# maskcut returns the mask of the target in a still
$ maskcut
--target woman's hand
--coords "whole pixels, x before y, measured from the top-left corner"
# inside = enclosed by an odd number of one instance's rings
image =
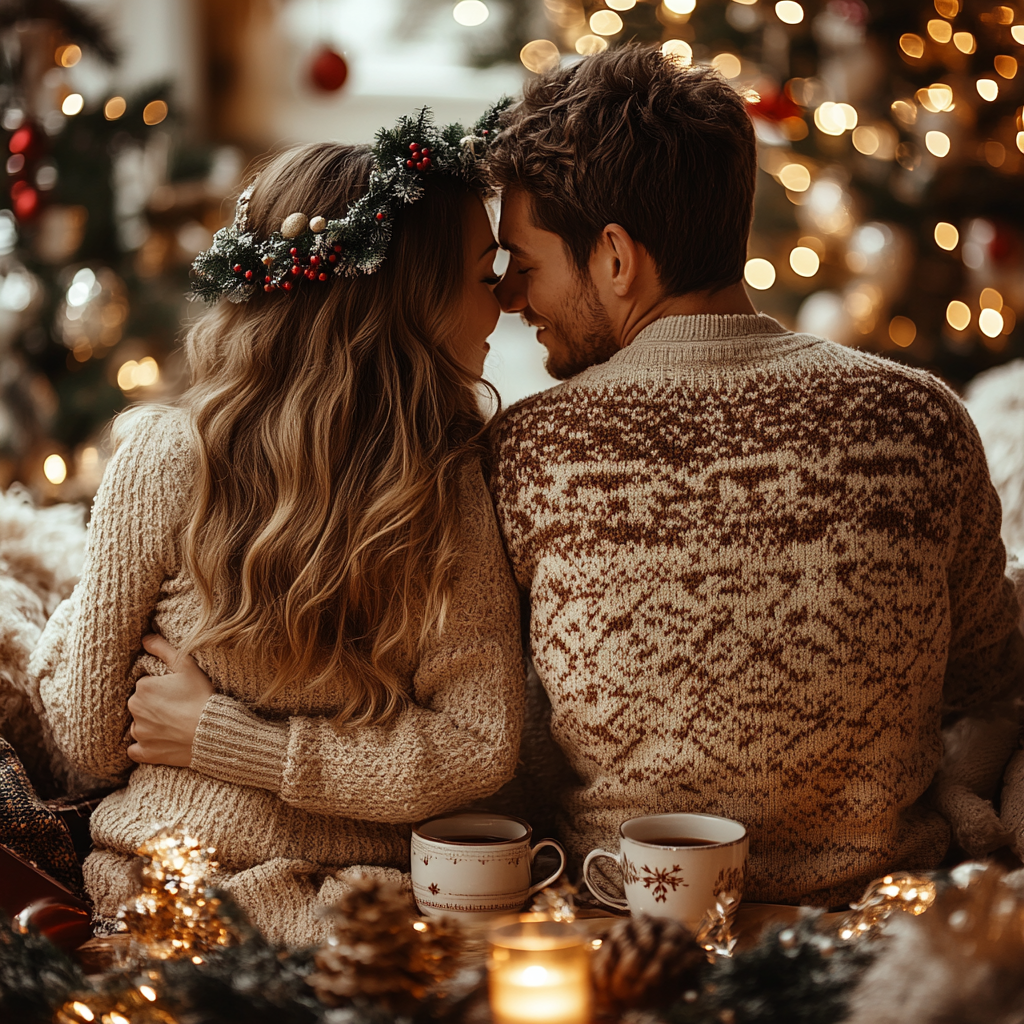
[[[127,754],[135,762],[187,767],[191,763],[193,739],[204,708],[214,689],[209,679],[190,656],[180,654],[158,634],[150,634],[143,638],[143,646],[147,652],[163,661],[171,671],[168,675],[143,677],[138,680],[134,694],[128,699],[128,707],[133,719],[130,732],[134,742],[128,747]]]

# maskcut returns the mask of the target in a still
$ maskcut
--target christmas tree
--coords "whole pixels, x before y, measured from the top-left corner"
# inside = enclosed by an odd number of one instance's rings
[[[179,372],[173,358],[188,285],[187,268],[193,254],[206,246],[219,216],[218,204],[226,188],[210,188],[199,176],[210,174],[211,148],[187,149],[178,142],[170,98],[160,86],[138,95],[83,95],[75,75],[85,66],[95,81],[116,64],[117,55],[103,26],[63,0],[23,0],[5,5],[0,13],[0,125],[7,170],[7,199],[0,216],[0,486],[20,479],[48,498],[90,497],[102,471],[104,430],[113,414],[134,398],[157,397]]]

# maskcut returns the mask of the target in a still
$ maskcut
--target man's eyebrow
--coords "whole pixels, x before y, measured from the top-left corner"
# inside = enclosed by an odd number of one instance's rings
[[[524,250],[502,238],[499,245],[513,256],[520,260],[525,255]]]
[[[481,253],[478,259],[482,259],[489,253],[495,251],[500,247],[497,241],[492,241]]]

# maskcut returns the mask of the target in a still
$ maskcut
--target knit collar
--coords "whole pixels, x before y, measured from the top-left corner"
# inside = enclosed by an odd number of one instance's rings
[[[698,314],[669,316],[658,320],[644,328],[630,345],[616,353],[606,365],[616,364],[687,363],[692,365],[742,362],[780,356],[810,345],[821,343],[822,339],[794,333],[766,314]]]

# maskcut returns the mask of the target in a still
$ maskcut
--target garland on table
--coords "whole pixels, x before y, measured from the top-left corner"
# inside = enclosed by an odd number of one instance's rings
[[[328,912],[332,937],[320,948],[288,950],[268,944],[226,894],[205,886],[203,874],[216,868],[211,852],[189,838],[164,832],[144,846],[143,891],[122,916],[132,940],[126,961],[92,976],[25,924],[0,929],[0,1021],[16,1024],[234,1024],[391,1024],[453,1020],[463,1004],[445,983],[457,966],[459,934],[443,924],[418,919],[404,892],[370,877],[352,880],[352,889]],[[675,923],[641,918],[615,922],[594,960],[595,988],[609,1012],[633,1011],[638,1024],[885,1024],[940,1024],[950,1007],[983,1006],[985,1015],[954,1018],[1011,1024],[1024,999],[1024,885],[998,868],[969,863],[946,875],[892,874],[872,884],[859,904],[839,921],[808,909],[795,924],[768,929],[754,948],[730,954],[729,914],[721,914],[698,940]]]
[[[350,205],[342,218],[328,219],[319,211],[291,213],[269,237],[261,241],[248,228],[248,207],[254,187],[251,183],[239,196],[233,224],[215,233],[212,249],[200,254],[193,263],[192,296],[212,302],[223,295],[233,302],[246,302],[260,291],[291,291],[303,280],[326,282],[332,277],[374,273],[385,259],[395,219],[405,206],[424,196],[424,181],[433,174],[449,175],[477,185],[484,153],[499,131],[499,117],[512,101],[505,96],[481,117],[468,135],[460,123],[437,128],[429,110],[424,106],[415,117],[402,117],[394,128],[379,130],[373,152],[375,163],[366,194]]]

